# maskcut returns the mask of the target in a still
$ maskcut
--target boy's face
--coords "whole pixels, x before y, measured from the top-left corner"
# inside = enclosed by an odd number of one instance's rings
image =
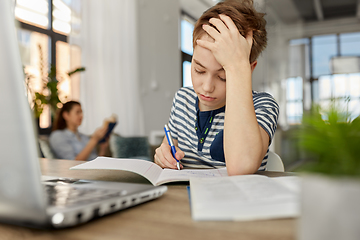
[[[196,45],[194,49],[191,67],[191,71],[192,83],[195,91],[199,99],[199,107],[200,111],[209,111],[217,109],[225,106],[226,98],[226,91],[225,72],[221,65],[218,63],[212,53],[208,50],[198,45]],[[205,33],[200,39],[210,41],[214,40]]]

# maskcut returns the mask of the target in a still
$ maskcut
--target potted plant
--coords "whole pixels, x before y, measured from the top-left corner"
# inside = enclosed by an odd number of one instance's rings
[[[318,106],[313,107],[310,113],[304,115],[301,128],[297,136],[299,138],[301,147],[308,156],[308,160],[299,171],[308,173],[303,176],[302,181],[301,215],[299,223],[299,239],[302,240],[314,239],[318,240],[327,239],[359,239],[360,235],[360,212],[359,208],[360,198],[360,116],[352,120],[347,110],[342,111],[333,103],[328,110],[322,109]]]
[[[42,85],[40,91],[33,91],[30,86],[30,82],[33,76],[25,73],[28,90],[32,98],[32,108],[34,113],[34,117],[38,120],[43,111],[45,106],[48,105],[51,111],[51,117],[53,118],[58,108],[61,107],[61,101],[59,98],[59,91],[58,86],[60,82],[57,77],[57,71],[55,65],[52,65],[47,73],[45,73],[45,62],[43,58],[42,50],[41,45],[39,45],[40,59],[40,75],[44,77],[42,77]],[[69,76],[75,73],[85,71],[85,67],[80,67],[65,74]]]
[[[42,113],[45,106],[48,104],[51,110],[51,115],[54,116],[57,110],[61,105],[59,106],[60,101],[59,96],[59,91],[58,87],[59,81],[56,76],[56,68],[55,66],[51,66],[50,70],[47,77],[43,79],[43,83],[42,90],[34,93],[34,98],[33,102],[34,104],[33,108],[35,117],[39,118]],[[85,71],[85,67],[81,67],[67,73],[68,77],[75,73],[78,72]]]

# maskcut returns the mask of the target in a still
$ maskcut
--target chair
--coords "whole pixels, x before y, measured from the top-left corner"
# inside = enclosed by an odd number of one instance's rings
[[[116,134],[111,134],[109,142],[110,148],[112,155],[112,157],[119,158],[133,158],[147,160],[152,161],[150,143],[149,145],[148,138],[146,137],[123,137]]]
[[[51,149],[50,145],[48,141],[48,139],[43,138],[39,137],[38,140],[40,152],[40,157],[43,157],[49,159],[53,159],[56,157]]]
[[[268,154],[267,166],[266,170],[269,171],[284,172],[284,166],[282,161],[280,157],[280,156],[275,153],[271,151],[269,151]]]

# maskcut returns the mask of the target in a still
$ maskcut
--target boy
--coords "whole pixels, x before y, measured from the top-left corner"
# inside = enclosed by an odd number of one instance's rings
[[[175,95],[170,115],[169,126],[177,151],[175,158],[181,162],[181,167],[204,168],[216,168],[226,166],[229,175],[249,174],[266,169],[267,155],[268,149],[277,126],[279,107],[271,95],[252,91],[251,76],[257,63],[256,59],[266,46],[266,35],[264,15],[255,11],[252,0],[226,0],[219,3],[205,12],[196,23],[193,34],[193,42],[194,50],[191,67],[191,72],[193,88],[181,88]],[[157,149],[153,161],[163,168],[176,169],[176,162],[165,137],[162,145]]]

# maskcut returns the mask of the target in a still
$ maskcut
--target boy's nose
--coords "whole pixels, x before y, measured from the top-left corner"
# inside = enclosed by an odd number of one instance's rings
[[[202,87],[205,92],[210,92],[210,93],[214,91],[214,85],[212,77],[208,76],[210,77],[205,78],[203,82]]]

